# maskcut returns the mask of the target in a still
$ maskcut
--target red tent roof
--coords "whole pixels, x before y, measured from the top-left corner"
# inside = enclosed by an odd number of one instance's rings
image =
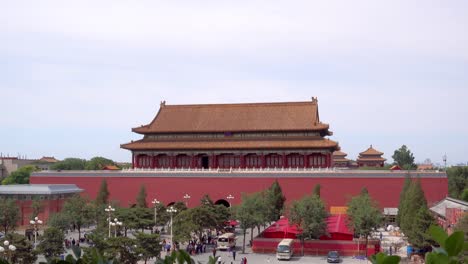
[[[331,236],[323,236],[319,238],[322,240],[353,240],[353,233],[349,231],[348,227],[346,225],[346,215],[339,214],[341,215],[332,215],[327,218],[327,231]],[[291,238],[295,239],[302,231],[297,225],[290,224],[287,218],[282,218],[264,230],[263,235],[264,238]]]

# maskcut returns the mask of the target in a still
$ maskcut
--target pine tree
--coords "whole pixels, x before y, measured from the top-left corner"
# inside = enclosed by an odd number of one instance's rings
[[[98,193],[96,199],[96,205],[107,205],[108,203],[109,193],[107,185],[107,181],[104,179],[103,179]]]
[[[136,206],[142,208],[147,208],[147,204],[146,201],[147,195],[146,190],[144,185],[142,185],[136,199]]]
[[[316,184],[313,189],[313,194],[318,196],[319,198],[320,196],[321,186],[320,184]]]
[[[408,188],[403,201],[401,201],[403,207],[400,216],[400,227],[407,237],[409,242],[416,247],[423,247],[429,245],[430,237],[428,233],[428,229],[431,224],[434,224],[434,220],[428,208],[426,199],[420,183],[420,178],[415,181],[411,181],[410,185]]]
[[[398,226],[401,226],[401,221],[402,215],[404,215],[405,214],[407,210],[406,201],[407,194],[411,184],[411,178],[409,174],[407,174],[404,182],[403,188],[400,194],[399,206],[398,207],[398,212],[396,220]]]
[[[279,184],[277,180],[275,180],[271,186],[266,192],[267,219],[270,221],[275,221],[279,219],[282,214],[284,207],[284,206],[286,199],[282,192],[281,186]]]

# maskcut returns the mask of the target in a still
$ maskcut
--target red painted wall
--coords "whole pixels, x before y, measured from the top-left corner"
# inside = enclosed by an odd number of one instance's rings
[[[401,190],[405,178],[343,178],[337,177],[333,178],[305,177],[295,178],[291,177],[279,178],[216,177],[104,177],[100,176],[92,177],[58,177],[36,176],[30,179],[32,184],[74,184],[85,190],[84,194],[94,200],[101,184],[102,179],[106,178],[111,200],[118,200],[123,207],[134,203],[141,185],[146,185],[148,205],[152,199],[156,198],[166,204],[178,201],[184,201],[183,197],[187,192],[191,197],[188,205],[191,207],[199,205],[200,199],[204,194],[209,194],[213,201],[220,199],[228,200],[225,198],[231,193],[235,198],[230,202],[234,205],[240,203],[242,193],[251,193],[267,189],[277,178],[288,201],[299,199],[304,195],[312,192],[313,187],[317,184],[321,184],[321,196],[326,203],[327,207],[334,206],[345,206],[352,196],[358,194],[363,187],[367,187],[370,195],[378,201],[381,207],[397,207]],[[447,178],[420,178],[429,205],[445,198],[448,192]]]

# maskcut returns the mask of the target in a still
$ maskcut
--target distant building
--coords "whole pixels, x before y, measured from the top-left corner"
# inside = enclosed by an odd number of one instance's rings
[[[337,151],[333,152],[333,158],[334,166],[337,167],[346,168],[350,166],[350,160],[346,158],[347,155],[348,154],[341,151]]]
[[[434,169],[433,164],[418,164],[417,166],[417,170],[419,171],[423,171],[432,170]]]
[[[0,180],[6,177],[11,173],[15,171],[24,166],[29,165],[35,162],[37,160],[28,159],[24,159],[16,157],[0,157]]]
[[[429,209],[435,214],[435,215],[438,222],[443,228],[449,231],[453,231],[453,228],[464,215],[468,214],[468,202],[448,197],[437,203]]]
[[[37,167],[41,170],[49,170],[52,165],[59,161],[53,157],[43,157],[40,159],[29,159],[14,157],[0,157],[0,180],[6,177],[11,173],[27,165],[33,165]]]
[[[375,150],[371,144],[370,147],[365,151],[360,153],[358,158],[357,161],[359,167],[384,167],[384,162],[387,160],[381,156],[385,153]]]
[[[38,216],[42,220],[46,222],[50,215],[61,211],[65,199],[83,191],[74,184],[25,184],[21,185],[0,185],[0,203],[4,199],[13,199],[17,201],[17,203],[20,208],[20,218],[19,225],[28,225],[33,216],[32,215],[32,202],[35,200],[41,201],[42,205],[42,209]]]

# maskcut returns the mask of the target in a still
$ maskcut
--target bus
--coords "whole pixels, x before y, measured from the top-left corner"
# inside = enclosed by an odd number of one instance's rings
[[[294,240],[292,239],[284,239],[278,244],[277,249],[276,256],[278,260],[284,259],[286,260],[290,260],[293,255],[293,246]]]
[[[217,248],[221,250],[225,249],[226,250],[232,248],[234,248],[236,245],[236,239],[237,239],[234,233],[225,233],[221,235],[220,235],[217,240]]]

